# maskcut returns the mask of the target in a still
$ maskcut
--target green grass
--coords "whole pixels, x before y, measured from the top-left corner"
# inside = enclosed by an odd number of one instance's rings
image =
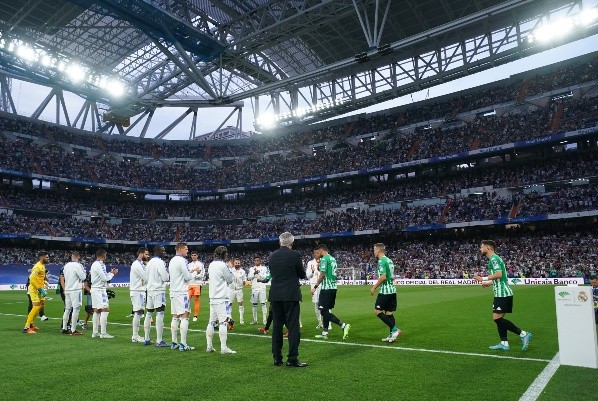
[[[397,343],[388,345],[379,340],[387,334],[385,326],[373,315],[373,297],[368,296],[369,287],[340,287],[335,314],[353,327],[346,345],[312,340],[317,331],[311,302],[303,302],[302,319],[303,323],[300,359],[311,364],[306,370],[272,366],[270,337],[257,335],[257,326],[247,324],[251,319],[251,306],[246,293],[245,326],[236,325],[229,337],[229,346],[237,351],[237,355],[206,354],[204,330],[207,324],[208,306],[205,290],[199,321],[190,323],[189,343],[197,348],[193,353],[184,353],[131,343],[128,290],[117,288],[117,298],[111,301],[109,332],[117,337],[112,340],[91,339],[88,331],[81,338],[60,335],[58,319],[35,323],[41,328],[37,335],[19,334],[26,318],[7,314],[25,315],[27,306],[25,292],[0,292],[0,347],[1,363],[0,398],[4,400],[22,399],[99,400],[180,400],[186,398],[224,400],[338,399],[375,400],[394,398],[406,400],[517,400],[548,363],[531,359],[551,360],[557,352],[556,321],[552,286],[515,287],[515,312],[510,318],[521,327],[535,334],[530,350],[520,351],[520,340],[511,334],[511,352],[496,354],[486,348],[498,341],[495,326],[491,319],[491,291],[477,287],[399,287],[397,322],[403,333]],[[597,372],[589,369],[561,367],[543,394],[541,400],[590,399]],[[45,311],[48,316],[61,318],[63,305],[58,295],[52,294]],[[335,326],[328,337],[330,342],[343,342],[340,329]],[[165,341],[170,339],[169,318],[166,318]],[[420,350],[463,352],[471,355],[430,352]],[[487,357],[483,355],[509,356],[516,359]],[[235,304],[233,317],[238,322],[238,310]],[[310,300],[305,287],[303,299]]]

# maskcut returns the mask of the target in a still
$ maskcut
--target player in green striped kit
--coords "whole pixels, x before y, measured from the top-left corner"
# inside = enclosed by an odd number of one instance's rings
[[[370,295],[374,295],[379,287],[379,292],[375,304],[375,308],[374,312],[379,319],[390,328],[390,334],[381,340],[385,342],[395,342],[397,338],[401,333],[401,329],[397,329],[393,312],[396,311],[397,304],[396,289],[394,282],[394,264],[392,260],[385,255],[385,245],[381,243],[374,244],[374,255],[378,260],[377,268],[378,278],[377,282],[373,285],[370,291]]]
[[[481,241],[480,252],[489,259],[488,264],[488,268],[490,275],[486,277],[475,276],[474,279],[482,284],[483,287],[493,286],[494,297],[493,312],[493,319],[497,327],[501,342],[488,348],[495,350],[510,350],[509,343],[507,337],[507,332],[510,331],[518,335],[522,342],[522,350],[526,350],[532,337],[532,333],[523,331],[510,321],[504,318],[505,313],[512,313],[513,305],[513,293],[509,286],[505,266],[503,261],[495,252],[496,245],[494,241],[488,240]]]
[[[336,259],[329,254],[326,245],[322,244],[315,248],[315,254],[320,261],[320,274],[317,282],[311,290],[312,297],[319,285],[321,287],[318,306],[322,316],[324,329],[321,335],[316,335],[316,338],[327,339],[328,333],[329,321],[338,325],[343,329],[343,339],[347,339],[351,325],[343,322],[330,312],[335,306],[336,295],[337,291],[336,274],[337,266]]]

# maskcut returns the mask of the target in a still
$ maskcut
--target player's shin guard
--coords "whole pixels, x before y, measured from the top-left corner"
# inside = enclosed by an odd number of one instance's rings
[[[25,327],[26,329],[30,328],[35,318],[38,314],[40,312],[41,306],[37,305],[39,306],[32,306],[32,308],[30,312],[28,314]]]
[[[514,333],[518,335],[520,335],[522,330],[509,320],[502,318],[502,319],[504,322],[505,329]]]
[[[181,343],[188,346],[187,341],[187,334],[188,330],[189,320],[188,318],[180,318],[180,333]]]
[[[144,320],[144,340],[146,341],[150,341],[151,331],[151,323],[153,312],[152,312],[148,310],[146,313]]]
[[[156,322],[157,344],[163,341],[164,321],[164,311],[158,311],[156,314]]]
[[[100,313],[93,312],[93,318],[92,316],[93,332],[92,330],[93,335],[95,335],[99,334],[99,328],[98,330],[100,318]]]
[[[133,337],[138,337],[139,335],[139,331],[141,315],[136,312],[135,311],[133,318],[132,324],[133,332]]]
[[[497,328],[501,341],[508,341],[507,334],[507,330],[508,332],[505,321],[501,316],[501,318],[494,320],[494,321],[497,326]]]
[[[71,330],[72,332],[76,331],[77,327],[78,319],[79,317],[80,307],[75,307],[77,308],[73,308],[71,314]]]
[[[71,310],[70,308],[65,308],[62,319],[62,330],[66,330],[68,325],[69,318]],[[75,328],[77,327],[75,326],[74,326]]]
[[[380,320],[382,320],[383,323],[388,326],[391,331],[395,325],[390,321],[389,316],[388,316],[383,313],[380,313],[377,315]]]
[[[102,311],[100,315],[100,330],[101,334],[107,334],[107,323],[109,312]]]
[[[241,325],[244,321],[244,306],[239,306],[240,321]]]
[[[227,333],[228,335],[227,325],[224,321],[224,323],[221,322],[219,326],[219,336],[221,344],[221,350],[223,350],[227,348]]]
[[[206,329],[206,337],[207,347],[208,349],[213,348],[214,327],[215,322],[209,322]]]
[[[200,305],[200,301],[199,297],[194,297],[194,316],[198,316],[199,315]]]
[[[172,343],[174,344],[178,343],[177,336],[177,332],[179,319],[175,317],[173,317],[171,323],[171,333]]]

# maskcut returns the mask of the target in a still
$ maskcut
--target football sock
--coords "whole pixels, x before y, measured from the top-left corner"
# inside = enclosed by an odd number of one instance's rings
[[[383,323],[388,326],[390,330],[392,330],[394,326],[394,325],[390,320],[388,316],[383,313],[380,313],[377,315],[380,320],[382,320]]]
[[[35,318],[38,314],[40,312],[41,306],[37,305],[39,306],[32,306],[32,308],[27,317],[26,324],[25,328],[27,329],[30,328],[30,327],[33,322]]]
[[[75,307],[77,308],[73,308],[71,312],[71,332],[72,332],[76,331],[77,327],[78,320],[80,309],[80,307]]]
[[[227,336],[228,332],[226,323],[220,323],[219,328],[219,336],[221,344],[221,350],[223,350],[228,347],[227,346]]]
[[[136,313],[134,313],[132,325],[133,329],[133,337],[137,337],[139,336],[140,318],[141,318],[140,314]]]
[[[164,321],[164,315],[165,315],[164,311],[160,311],[156,313],[156,325],[157,341],[158,343],[163,341]]]
[[[180,318],[180,333],[181,343],[185,345],[187,345],[187,334],[188,330],[189,320],[188,318]]]
[[[264,322],[267,321],[267,313],[268,315],[267,307],[265,303],[262,303],[261,305],[263,320]],[[257,319],[257,314],[256,316],[256,321]]]
[[[107,332],[107,321],[109,313],[109,312],[102,311],[100,315],[100,326],[101,334],[106,334]]]
[[[144,337],[145,341],[149,341],[150,340],[151,332],[151,321],[153,313],[154,312],[147,311],[144,320]],[[156,324],[157,326],[157,321]]]
[[[194,297],[194,315],[196,318],[199,314],[200,306],[200,300],[198,297]]]
[[[93,318],[92,316],[93,329],[92,333],[94,334],[98,334],[99,332],[98,326],[99,328],[100,313],[93,312]]]
[[[68,321],[70,312],[70,309],[65,309],[63,313],[62,322],[62,330],[66,330],[68,325]]]
[[[209,322],[206,329],[206,334],[207,348],[213,348],[214,325],[214,323],[213,322]]]
[[[178,343],[177,337],[178,321],[179,319],[175,317],[173,317],[171,323],[171,331],[172,343],[174,344]]]

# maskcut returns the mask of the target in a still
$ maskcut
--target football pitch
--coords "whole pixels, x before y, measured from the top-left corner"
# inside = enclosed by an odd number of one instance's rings
[[[27,307],[25,291],[0,291],[0,343],[1,361],[0,400],[183,400],[191,397],[202,400],[393,400],[519,400],[558,352],[553,286],[514,286],[515,298],[514,313],[509,317],[521,328],[532,332],[534,337],[527,351],[522,351],[519,339],[509,332],[511,351],[489,351],[488,346],[498,343],[496,328],[491,319],[492,290],[476,287],[451,286],[425,287],[398,287],[397,325],[404,332],[395,344],[381,342],[388,329],[373,314],[374,297],[369,296],[369,286],[341,286],[338,291],[336,315],[353,326],[349,338],[343,341],[340,327],[334,326],[327,341],[316,340],[316,322],[311,302],[302,302],[302,339],[299,358],[310,366],[303,369],[272,366],[270,337],[257,332],[258,325],[251,325],[251,307],[248,287],[245,296],[245,325],[236,324],[228,339],[229,346],[239,353],[232,355],[205,352],[205,331],[208,316],[207,287],[202,295],[199,322],[190,322],[189,344],[196,347],[195,351],[183,352],[131,343],[130,301],[127,289],[116,289],[117,297],[111,300],[108,331],[115,339],[91,339],[90,329],[81,338],[62,335],[59,329],[63,306],[60,296],[51,292],[45,310],[51,320],[35,323],[41,328],[36,335],[21,335]],[[594,400],[597,370],[560,366],[540,396],[538,400]],[[170,341],[170,316],[166,314],[164,340]],[[303,287],[304,299],[310,301],[307,287]],[[233,317],[238,322],[238,308],[235,303]],[[219,351],[217,333],[213,342]],[[152,342],[156,336],[152,326]]]

